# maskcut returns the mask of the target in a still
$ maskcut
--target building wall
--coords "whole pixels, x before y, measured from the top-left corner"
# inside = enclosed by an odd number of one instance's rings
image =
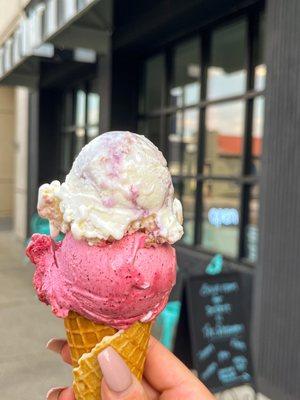
[[[27,227],[27,186],[28,142],[28,90],[25,88],[16,88],[15,99],[15,142],[14,161],[15,165],[14,180],[15,181],[14,188],[14,210],[13,214],[14,224],[14,231],[18,238],[22,240],[26,239]]]
[[[0,225],[5,226],[9,225],[12,218],[13,178],[13,150],[14,142],[13,144],[14,136],[14,89],[5,87],[0,87],[0,140],[1,144],[0,149]]]
[[[256,290],[253,323],[253,339],[255,345],[257,383],[260,390],[273,400],[300,400],[300,350],[299,346],[300,330],[300,315],[299,311],[300,297],[299,285],[300,279],[299,267],[300,251],[299,241],[300,233],[300,183],[299,179],[300,163],[300,137],[299,132],[300,110],[300,77],[299,73],[300,51],[298,44],[300,40],[300,0],[289,0],[288,7],[286,0],[269,0],[267,4],[266,43],[267,76],[266,97],[265,132],[264,136],[261,181],[259,264],[256,276]]]
[[[27,120],[27,111],[24,89],[17,89],[0,86],[0,138],[1,142],[0,151],[0,228],[10,228],[13,220],[18,236],[24,238],[24,214],[26,205],[27,159]],[[15,27],[23,13],[23,9],[29,2],[29,0],[0,0],[0,10],[6,10],[0,13],[0,46],[11,33]]]
[[[0,0],[0,9],[6,11],[0,13],[0,44],[9,36],[18,20],[22,14],[23,8],[28,4],[30,0]]]

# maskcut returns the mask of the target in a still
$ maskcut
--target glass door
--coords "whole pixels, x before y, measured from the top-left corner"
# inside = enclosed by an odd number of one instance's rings
[[[77,85],[65,91],[63,95],[62,123],[61,132],[61,141],[60,178],[64,179],[66,175],[69,171],[75,158],[81,150],[83,146],[99,135],[100,107],[100,96],[98,88],[98,81],[95,79]]]

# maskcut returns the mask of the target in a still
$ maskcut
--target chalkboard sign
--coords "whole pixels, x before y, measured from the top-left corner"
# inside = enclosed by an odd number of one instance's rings
[[[199,379],[212,391],[217,392],[232,387],[252,382],[252,370],[248,342],[248,335],[243,310],[243,294],[239,273],[223,273],[215,276],[192,276],[188,279],[186,287],[188,312],[189,316],[193,363],[198,372]]]

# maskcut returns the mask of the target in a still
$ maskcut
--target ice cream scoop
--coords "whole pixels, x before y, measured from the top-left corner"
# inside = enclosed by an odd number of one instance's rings
[[[49,219],[52,235],[57,235],[59,231],[66,232],[71,231],[75,239],[85,239],[91,244],[104,240],[119,240],[129,233],[141,230],[147,232],[149,239],[157,243],[167,242],[172,244],[181,238],[183,233],[182,222],[182,209],[180,201],[174,198],[174,190],[165,158],[155,145],[143,136],[128,132],[117,131],[102,134],[84,147],[76,159],[64,183],[54,181],[50,184],[42,185],[39,192],[38,211],[40,216]]]
[[[66,318],[70,309],[97,323],[106,324],[119,329],[128,327],[136,321],[148,322],[154,319],[162,310],[166,304],[171,290],[175,282],[176,270],[176,260],[174,247],[166,243],[148,247],[146,240],[147,234],[140,232],[136,232],[127,235],[120,240],[109,243],[104,242],[91,246],[83,239],[79,240],[74,239],[71,233],[68,233],[62,242],[56,243],[49,236],[37,234],[33,235],[27,250],[27,254],[36,267],[34,278],[34,285],[40,300],[51,305],[53,312],[59,317]]]

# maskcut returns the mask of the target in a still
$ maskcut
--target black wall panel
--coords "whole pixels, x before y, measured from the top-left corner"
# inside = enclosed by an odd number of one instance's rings
[[[268,0],[267,5],[267,30],[266,45],[267,71],[266,110],[261,185],[260,256],[256,277],[255,308],[253,331],[256,354],[256,367],[259,389],[273,400],[300,400],[300,394],[300,265],[300,117],[300,0]]]

